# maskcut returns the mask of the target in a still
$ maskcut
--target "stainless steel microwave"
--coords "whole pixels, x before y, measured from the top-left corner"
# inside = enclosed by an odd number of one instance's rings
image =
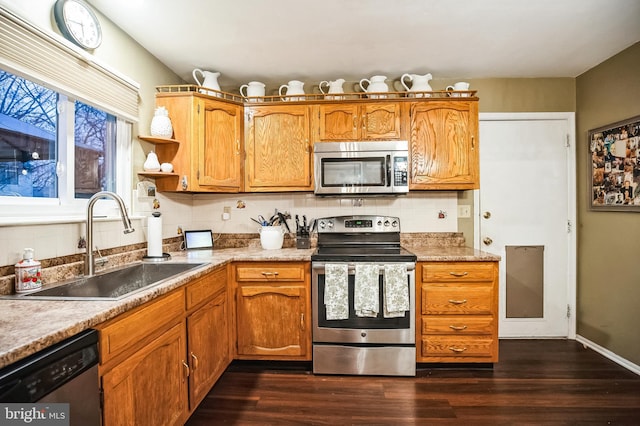
[[[408,141],[355,141],[353,142],[314,142],[314,171],[315,195],[361,195],[400,194],[408,192]]]

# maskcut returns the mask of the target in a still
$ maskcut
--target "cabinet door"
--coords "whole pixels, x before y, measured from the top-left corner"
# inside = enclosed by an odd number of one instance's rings
[[[189,355],[189,363],[191,368],[189,398],[189,405],[191,410],[195,409],[225,370],[230,361],[229,350],[226,292],[219,294],[216,298],[197,310],[187,318],[187,326]]]
[[[313,189],[310,140],[310,116],[309,107],[305,105],[275,106],[251,107],[247,108],[247,114],[246,149],[247,153],[246,164],[246,183],[245,190],[250,192],[273,191],[285,190],[290,191],[308,191]]]
[[[401,140],[400,111],[400,103],[395,103],[379,102],[377,103],[363,104],[361,107],[361,138],[364,140]]]
[[[316,109],[315,117],[318,121],[314,124],[318,134],[317,141],[346,141],[369,140],[401,140],[401,108],[399,103],[389,102],[378,102],[361,104],[354,103],[318,105]]]
[[[315,123],[315,128],[318,133],[317,141],[354,141],[359,139],[359,123],[358,112],[359,106],[356,104],[330,104],[317,106],[315,116],[319,122]]]
[[[409,189],[475,189],[479,187],[479,163],[477,134],[478,124],[478,116],[477,101],[451,101],[449,102],[418,102],[411,105],[410,114],[410,144],[411,168]]]
[[[114,426],[129,425],[133,426],[182,425],[186,417],[187,409],[186,402],[188,369],[185,362],[186,342],[184,323],[180,322],[114,368],[102,377],[102,383],[104,394],[103,418],[105,426]]]
[[[199,186],[209,190],[215,190],[219,192],[240,192],[242,179],[241,156],[242,107],[206,99],[202,99],[199,103],[199,119],[197,156],[194,160],[198,165],[197,177]]]
[[[307,307],[308,287],[301,285],[290,285],[245,284],[238,287],[237,300],[237,338],[238,356],[253,359],[308,359],[308,322]]]

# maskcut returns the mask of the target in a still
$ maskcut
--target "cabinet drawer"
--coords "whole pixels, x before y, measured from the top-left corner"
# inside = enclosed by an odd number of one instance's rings
[[[191,284],[186,287],[186,305],[187,311],[202,302],[216,295],[225,291],[227,287],[227,276],[226,267],[214,271]]]
[[[303,265],[299,264],[263,264],[258,263],[249,265],[240,265],[236,267],[236,281],[240,282],[271,281],[304,281],[305,277],[305,269]]]
[[[170,323],[175,319],[183,315],[184,311],[184,293],[181,289],[170,293],[166,296],[148,303],[133,311],[122,318],[109,321],[103,326],[96,327],[100,330],[100,339],[101,363],[105,363],[123,351],[136,349],[155,336],[165,325]]]
[[[476,317],[460,315],[461,316],[428,316],[422,317],[422,324],[421,329],[423,335],[432,334],[464,335],[483,334],[492,334],[494,331],[494,318],[491,316],[480,316]]]
[[[435,262],[433,263],[427,263],[422,265],[422,282],[476,282],[493,281],[495,268],[493,262]]]
[[[431,336],[422,339],[421,346],[421,353],[423,357],[484,357],[491,358],[495,347],[494,343],[494,339],[489,336],[471,336],[465,337]]]
[[[474,284],[458,285],[436,284],[422,284],[422,315],[431,314],[485,314],[490,315],[494,313],[493,298],[493,288],[491,283],[478,285]]]

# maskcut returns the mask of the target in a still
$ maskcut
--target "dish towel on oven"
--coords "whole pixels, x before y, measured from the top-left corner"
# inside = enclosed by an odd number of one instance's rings
[[[377,317],[380,310],[379,303],[379,266],[374,264],[356,263],[355,270],[354,303],[355,314],[359,317]]]
[[[385,264],[384,269],[384,318],[404,317],[406,311],[410,310],[410,304],[409,291],[407,279],[407,272],[406,265],[402,264]]]
[[[349,314],[348,297],[348,265],[344,264],[325,264],[325,278],[324,301],[326,312],[326,320],[339,320],[348,319]]]

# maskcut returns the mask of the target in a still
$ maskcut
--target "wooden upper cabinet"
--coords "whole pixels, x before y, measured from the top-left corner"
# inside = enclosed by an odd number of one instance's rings
[[[370,103],[352,103],[317,105],[314,109],[314,131],[315,141],[346,141],[369,140],[402,140],[403,133],[401,129],[401,107],[399,102],[372,102]]]
[[[410,190],[433,189],[458,190],[479,189],[478,100],[468,101],[449,101],[415,102],[410,105]]]
[[[155,146],[160,160],[173,163],[176,177],[156,179],[157,188],[162,191],[217,192],[241,192],[243,183],[242,126],[243,121],[242,106],[229,102],[209,98],[198,94],[162,93],[156,95],[156,105],[166,107],[174,129],[174,138],[180,142],[176,146],[166,144]]]
[[[278,105],[274,106],[254,106],[245,108],[246,119],[245,124],[246,161],[245,188],[246,192],[297,191],[308,191],[313,190],[312,168],[312,157],[310,141],[310,107],[306,105]]]
[[[200,187],[212,187],[221,192],[239,192],[242,184],[242,161],[241,148],[243,117],[242,107],[211,100],[203,99],[200,103],[198,126],[198,153],[197,157],[198,171],[197,181]]]

